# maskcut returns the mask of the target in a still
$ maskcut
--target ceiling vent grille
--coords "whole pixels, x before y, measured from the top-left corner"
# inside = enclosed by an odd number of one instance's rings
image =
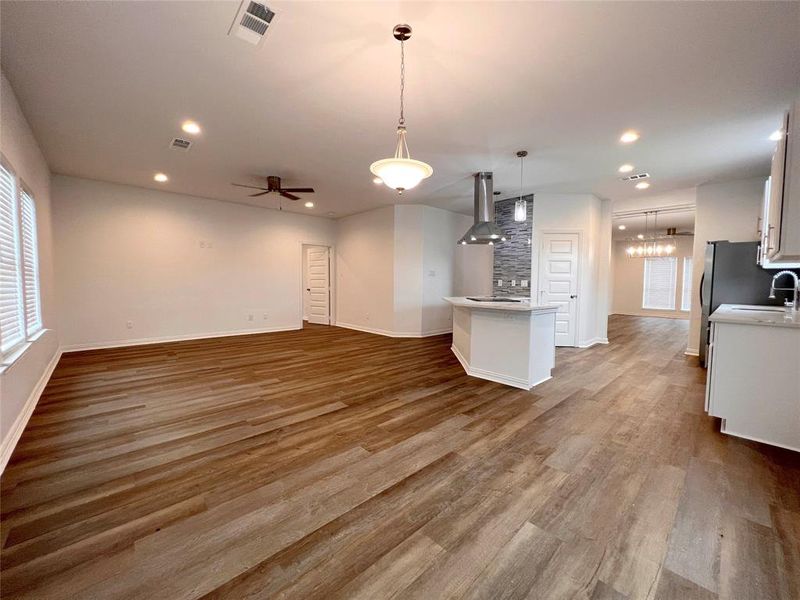
[[[189,140],[177,137],[172,139],[170,143],[170,147],[174,149],[184,151],[184,152],[189,150],[192,144],[193,143]]]
[[[646,173],[641,173],[621,178],[622,181],[633,181],[641,179],[649,178],[650,177],[649,173],[644,172]]]
[[[254,45],[259,46],[263,41],[265,34],[275,18],[275,13],[269,9],[266,5],[248,0],[243,0],[228,34],[237,37]]]

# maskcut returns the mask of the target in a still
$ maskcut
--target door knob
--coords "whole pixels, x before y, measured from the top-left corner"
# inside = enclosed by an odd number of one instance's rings
[[[577,295],[575,294],[573,294],[571,295],[570,296],[571,299],[576,299],[577,297]]]

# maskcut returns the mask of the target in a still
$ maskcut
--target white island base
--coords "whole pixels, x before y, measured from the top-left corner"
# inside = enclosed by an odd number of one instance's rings
[[[453,340],[451,348],[468,375],[527,390],[551,378],[551,373],[555,363],[555,321],[556,307],[534,305],[528,300],[519,303],[507,302],[481,302],[462,297],[445,298],[453,307]]]

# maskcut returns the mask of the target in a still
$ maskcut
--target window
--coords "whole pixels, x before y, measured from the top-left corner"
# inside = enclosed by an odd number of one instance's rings
[[[644,258],[644,283],[642,309],[675,310],[677,259],[674,257],[654,257],[652,258]]]
[[[13,171],[4,164],[0,163],[0,354],[5,354],[19,346],[42,328],[38,264],[38,253],[35,203],[31,195],[21,187]]]
[[[683,273],[682,288],[681,311],[690,311],[691,307],[692,287],[692,281],[693,261],[691,257],[685,257],[683,260]]]

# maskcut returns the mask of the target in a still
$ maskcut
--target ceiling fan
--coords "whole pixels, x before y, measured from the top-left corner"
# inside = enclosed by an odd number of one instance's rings
[[[256,197],[268,194],[272,192],[276,192],[281,196],[294,201],[299,200],[299,196],[294,195],[294,193],[314,193],[314,189],[309,187],[285,188],[281,187],[281,178],[277,176],[266,176],[267,183],[267,187],[254,186],[236,183],[232,183],[234,186],[259,190],[263,190],[257,193],[250,194],[250,197]]]

